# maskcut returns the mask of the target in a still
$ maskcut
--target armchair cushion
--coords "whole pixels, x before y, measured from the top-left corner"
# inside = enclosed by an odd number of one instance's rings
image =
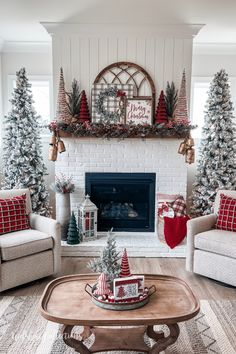
[[[27,256],[47,250],[52,249],[53,247],[53,241],[52,237],[47,234],[41,232],[36,230],[30,229],[28,230],[23,230],[15,232],[14,231],[14,235],[10,233],[1,236],[0,241],[1,257],[3,261],[7,261]]]
[[[0,199],[0,235],[7,233],[11,233],[11,232],[20,230],[29,229],[29,221],[28,217],[26,213],[26,194],[24,194],[20,196],[16,196],[12,198]]]
[[[225,256],[231,257],[236,259],[236,232],[217,230],[218,229],[214,229],[212,230],[207,231],[197,234],[194,239],[194,244],[195,248],[206,251]]]
[[[217,230],[218,229],[230,231],[236,231],[236,199],[233,198],[225,195],[224,194],[220,194],[220,203],[216,225]]]

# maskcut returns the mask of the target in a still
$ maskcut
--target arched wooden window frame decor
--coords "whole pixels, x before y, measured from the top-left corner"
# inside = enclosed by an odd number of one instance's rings
[[[147,96],[153,98],[152,99],[152,111],[153,119],[155,112],[155,100],[156,92],[154,83],[151,77],[145,69],[137,64],[130,62],[125,62],[121,61],[121,62],[112,63],[106,67],[99,73],[95,79],[94,84],[104,83],[107,84],[132,84],[135,88],[137,95],[133,98],[145,98],[139,94],[144,84],[148,84],[149,88],[150,88],[151,96]],[[138,83],[138,77],[139,79],[141,75],[141,79]]]

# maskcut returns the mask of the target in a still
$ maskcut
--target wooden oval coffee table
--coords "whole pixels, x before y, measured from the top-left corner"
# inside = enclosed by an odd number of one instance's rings
[[[62,331],[63,339],[66,344],[82,354],[86,354],[104,351],[119,350],[128,350],[145,352],[155,354],[161,352],[176,341],[179,335],[179,329],[178,322],[189,320],[199,312],[199,303],[188,285],[182,280],[174,277],[161,275],[145,275],[145,285],[149,287],[154,284],[157,288],[157,292],[151,296],[149,303],[143,307],[135,310],[123,311],[115,311],[102,309],[93,304],[89,295],[85,292],[84,288],[87,283],[92,284],[96,282],[98,275],[90,274],[85,274],[81,275],[74,275],[61,277],[49,283],[45,290],[41,300],[41,315],[48,320],[59,323],[64,325]],[[166,325],[169,329],[169,335],[165,336],[163,332],[154,330],[154,325]],[[92,346],[89,348],[83,343],[91,334],[95,334],[95,340]],[[84,331],[80,336],[73,334],[73,326],[84,326]],[[151,348],[144,342],[144,335],[146,334],[156,342]],[[126,326],[126,328],[119,327]]]

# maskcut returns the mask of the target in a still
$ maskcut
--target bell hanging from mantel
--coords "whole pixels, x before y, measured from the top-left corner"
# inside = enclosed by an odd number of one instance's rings
[[[49,145],[54,146],[52,145],[56,145],[57,141],[57,138],[55,133],[54,131],[51,137]]]
[[[49,151],[48,160],[51,161],[55,161],[57,160],[57,156],[58,152],[57,144],[53,145],[50,145],[49,147]]]
[[[178,151],[179,154],[185,155],[187,148],[186,144],[186,140],[185,139],[182,143],[181,141]]]
[[[190,147],[186,152],[185,162],[189,164],[190,164],[194,163],[195,159],[195,152],[194,148]]]
[[[64,143],[61,139],[62,138],[58,137],[58,144],[57,142],[58,148],[58,152],[61,153],[66,151],[66,149]]]

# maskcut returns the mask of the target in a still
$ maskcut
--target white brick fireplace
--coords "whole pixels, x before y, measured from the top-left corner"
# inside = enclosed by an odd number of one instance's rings
[[[184,161],[184,157],[177,152],[180,140],[176,139],[148,139],[144,140],[138,139],[126,139],[119,141],[116,139],[105,140],[92,138],[65,138],[66,152],[59,155],[58,161],[56,163],[56,173],[62,172],[66,174],[72,175],[76,186],[76,192],[71,195],[71,203],[72,209],[76,209],[79,203],[83,200],[85,193],[85,172],[150,172],[156,174],[156,192],[179,194],[186,196],[187,174],[187,166]],[[173,250],[158,241],[156,229],[156,219],[155,221],[155,233],[130,233],[130,240],[129,233],[123,232],[119,234],[121,247],[127,246],[131,255],[156,256],[184,256],[184,246],[177,247]],[[96,255],[102,244],[102,240],[99,240],[93,244],[87,245],[83,244],[75,249],[75,255]],[[61,207],[57,203],[57,209]],[[144,252],[145,244],[147,249]]]
[[[165,88],[167,81],[173,81],[178,88],[184,68],[186,73],[188,99],[190,95],[190,88],[192,61],[192,50],[193,38],[203,26],[199,25],[170,25],[110,24],[43,23],[45,27],[52,36],[52,44],[54,99],[56,103],[60,67],[63,68],[66,86],[68,90],[74,77],[78,80],[81,88],[85,90],[89,101],[93,82],[100,71],[108,65],[120,61],[127,61],[135,63],[143,67],[153,79],[158,97],[161,90]],[[148,139],[144,141],[140,139],[126,139],[119,142],[115,139],[106,140],[91,138],[65,138],[66,152],[60,155],[56,164],[56,173],[61,172],[73,175],[76,186],[76,192],[71,196],[72,209],[83,199],[85,188],[85,172],[149,172],[156,173],[156,192],[171,193],[180,193],[185,196],[187,183],[187,167],[182,156],[177,154],[178,146],[181,140],[175,139]],[[150,255],[151,249],[154,256],[169,256],[184,255],[184,248],[178,247],[171,251],[167,246],[159,243],[155,232],[151,236],[149,232],[146,240],[142,241],[133,252],[133,255]],[[96,253],[101,244],[99,239],[93,250],[91,246],[91,255]],[[130,241],[136,235],[130,235],[125,242],[131,246]],[[75,255],[84,254],[83,244]],[[150,252],[145,253],[144,249],[148,243]],[[122,247],[125,238],[118,239]]]

